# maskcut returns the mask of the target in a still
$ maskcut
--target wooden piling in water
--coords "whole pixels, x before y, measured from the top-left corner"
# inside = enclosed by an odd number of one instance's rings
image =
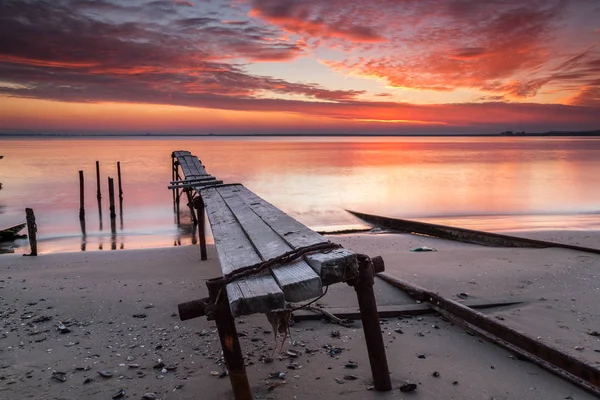
[[[97,187],[97,198],[100,202],[101,196],[101,191],[100,176],[100,172],[99,161],[96,161],[96,169]]]
[[[109,198],[109,207],[110,217],[113,221],[116,217],[115,205],[114,190],[114,182],[113,178],[109,177],[108,178]]]
[[[117,164],[118,179],[119,197],[122,201],[123,196],[122,183],[121,178],[121,174],[120,161],[118,161]]]
[[[30,252],[29,256],[37,256],[37,239],[36,235],[37,231],[37,225],[35,219],[34,211],[30,208],[26,208],[26,219],[28,231],[28,240],[29,238],[31,252]]]
[[[81,222],[85,220],[84,197],[84,175],[82,170],[80,170],[79,173],[80,198],[79,218]]]

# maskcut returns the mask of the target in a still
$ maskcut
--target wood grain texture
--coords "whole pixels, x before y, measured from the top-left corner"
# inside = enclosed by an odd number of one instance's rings
[[[307,227],[241,185],[237,195],[265,222],[294,249],[327,241],[325,237]],[[310,254],[304,257],[307,262],[322,279],[324,285],[332,284],[356,276],[358,269],[356,254],[344,249],[340,249],[327,253]]]
[[[201,194],[204,201],[207,215],[212,228],[215,245],[223,274],[227,274],[241,267],[258,263],[262,260],[235,217],[215,187],[202,190]],[[271,275],[264,275],[248,278],[228,284],[226,289],[229,299],[231,312],[234,317],[254,313],[265,313],[274,307],[281,308],[285,303],[284,293]]]
[[[237,195],[243,186],[227,186],[216,189],[234,215],[257,252],[263,260],[269,260],[293,249]],[[286,301],[293,302],[301,301],[322,295],[321,279],[305,261],[300,259],[286,265],[273,268],[272,273],[284,293]]]

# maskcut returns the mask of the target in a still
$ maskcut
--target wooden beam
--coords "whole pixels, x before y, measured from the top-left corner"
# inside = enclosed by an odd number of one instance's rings
[[[189,183],[199,181],[203,181],[216,180],[215,176],[208,175],[204,177],[202,177],[185,179],[181,180],[176,180],[169,182],[173,185],[185,183]]]
[[[168,189],[178,189],[182,188],[199,187],[203,187],[207,186],[223,184],[223,181],[219,180],[209,180],[207,181],[202,181],[191,183],[185,184],[181,184],[168,186]]]
[[[326,238],[312,230],[242,186],[238,186],[238,196],[263,220],[281,237],[288,243],[291,248],[295,249],[318,243],[327,242]],[[327,285],[351,279],[357,275],[358,265],[355,254],[345,249],[340,249],[326,253],[305,255],[305,260],[321,278],[323,285]]]
[[[241,267],[260,262],[261,258],[233,214],[216,189],[208,189],[203,191],[202,196],[205,204],[206,212],[212,228],[215,245],[223,274],[225,275]],[[226,288],[231,310],[234,317],[256,313],[261,313],[285,307],[284,293],[270,274],[249,278],[228,284]]]
[[[419,316],[437,312],[427,303],[420,304],[386,305],[378,305],[378,314],[380,318],[389,318]],[[505,300],[499,299],[497,300],[467,300],[460,303],[466,306],[475,309],[486,309],[490,308],[511,306],[523,304],[526,300]],[[360,319],[360,310],[356,307],[342,307],[332,308],[328,307],[323,309],[341,319],[355,320]],[[298,321],[307,320],[319,320],[323,318],[322,314],[308,310],[309,311],[302,310],[294,311],[294,320]]]
[[[600,254],[600,249],[589,248],[585,247],[519,237],[467,229],[400,219],[391,218],[346,210],[350,213],[369,224],[401,232],[422,234],[438,238],[451,240],[488,246],[507,247],[536,248],[544,248],[555,247]]]
[[[413,298],[423,301],[427,301],[433,309],[455,323],[478,334],[494,343],[499,345],[528,359],[546,369],[596,395],[600,397],[600,370],[588,363],[516,330],[462,304],[443,297],[436,293],[400,279],[386,273],[380,273],[376,276],[410,294]]]

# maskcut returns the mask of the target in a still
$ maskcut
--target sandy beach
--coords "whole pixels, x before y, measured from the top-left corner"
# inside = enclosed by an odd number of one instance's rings
[[[122,398],[139,399],[152,392],[157,399],[232,399],[214,323],[201,318],[184,322],[179,321],[176,304],[206,296],[204,280],[221,274],[213,247],[209,247],[209,261],[200,262],[197,246],[154,249],[45,254],[35,257],[0,255],[0,399],[109,399],[123,391]],[[389,399],[593,399],[592,395],[528,362],[517,360],[512,354],[431,314],[419,317],[386,319],[381,321],[394,390],[383,394],[368,389],[372,379],[359,320],[349,329],[323,321],[298,321],[292,328],[292,342],[285,345],[302,353],[297,359],[282,354],[270,363],[262,363],[261,356],[271,356],[274,343],[270,325],[262,314],[236,319],[255,399]],[[523,301],[522,305],[486,310],[487,314],[501,317],[506,324],[600,367],[600,337],[589,334],[600,330],[600,318],[597,305],[600,294],[600,255],[561,249],[512,249],[483,247],[405,234],[365,234],[329,237],[352,251],[384,257],[387,272],[458,301],[457,293],[467,293],[470,299]],[[598,232],[571,231],[567,232],[539,232],[520,235],[598,248]],[[319,303],[327,307],[349,307],[357,304],[353,289],[343,284],[333,286]],[[415,303],[409,297],[379,279],[375,287],[379,305],[398,305]],[[404,393],[398,388],[407,381],[418,385],[414,392]],[[410,252],[417,246],[435,247],[436,252]],[[331,355],[327,345],[342,349]],[[359,366],[355,369],[344,368],[351,361]],[[283,379],[268,377],[280,372]]]

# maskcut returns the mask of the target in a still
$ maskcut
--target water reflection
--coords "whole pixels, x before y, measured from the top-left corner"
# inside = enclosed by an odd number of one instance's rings
[[[41,231],[42,252],[79,250],[84,240],[86,250],[101,249],[109,243],[111,248],[140,248],[196,243],[197,229],[190,208],[172,201],[178,196],[180,201],[189,200],[166,189],[172,178],[170,152],[175,149],[185,149],[200,157],[211,174],[227,182],[240,182],[263,198],[315,230],[333,230],[365,227],[343,210],[352,209],[367,213],[469,227],[473,223],[486,230],[525,229],[600,229],[598,210],[600,187],[596,183],[600,170],[600,138],[433,138],[298,138],[279,139],[259,138],[179,138],[141,139],[137,138],[20,139],[2,139],[3,161],[0,221],[21,214],[23,205],[34,208]],[[103,235],[103,204],[98,197],[98,219],[86,220],[85,237],[75,215],[78,208],[78,183],[68,174],[51,174],[47,171],[82,171],[94,175],[95,164],[88,160],[100,160],[108,166],[103,174],[115,176],[119,160],[128,201],[126,212],[119,200],[119,225],[111,228],[110,238]],[[97,195],[95,186],[85,188],[87,198]],[[123,223],[125,212],[128,220],[127,231]],[[102,183],[105,193],[107,183],[104,177]],[[79,150],[75,153],[68,150],[74,146]]]

